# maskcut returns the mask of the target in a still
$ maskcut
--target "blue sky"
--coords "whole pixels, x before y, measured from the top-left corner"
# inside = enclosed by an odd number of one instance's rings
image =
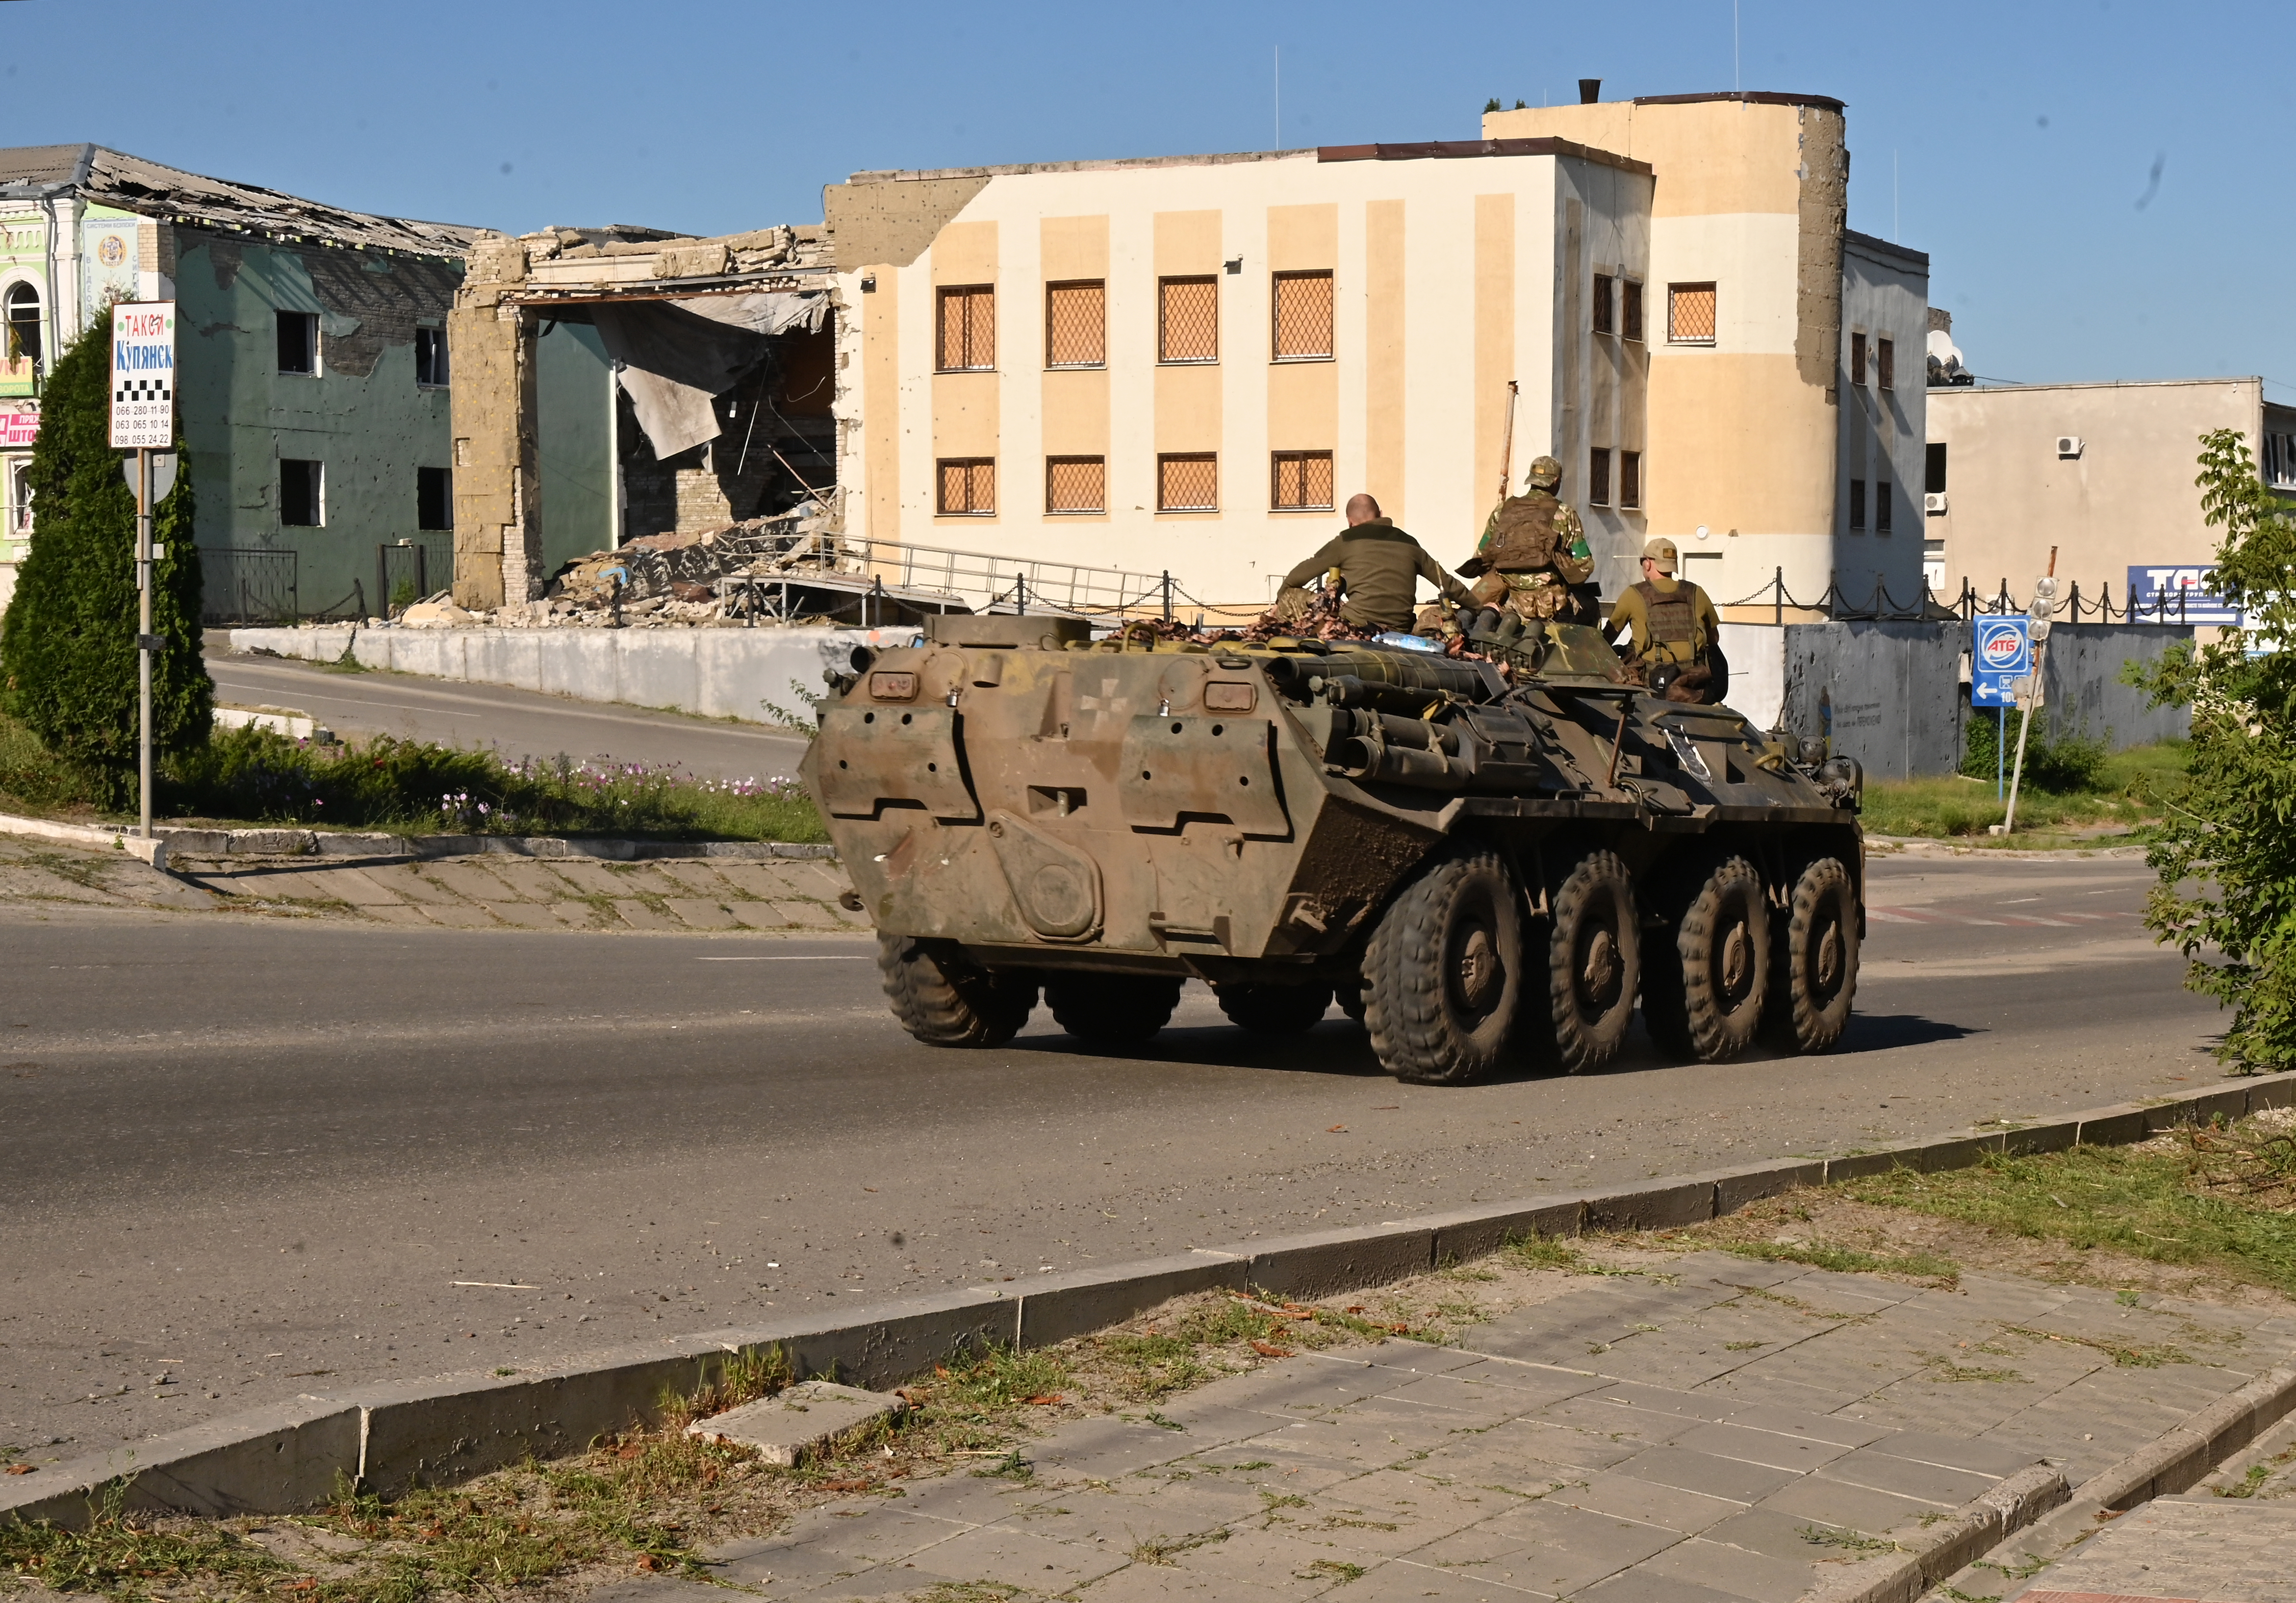
[[[551,223],[638,222],[704,233],[820,217],[819,188],[852,170],[1267,148],[1277,142],[1276,51],[1282,55],[1282,144],[1473,137],[1485,99],[1569,100],[1579,76],[1603,77],[1605,99],[1733,86],[1732,0],[1632,5],[1279,4],[815,5],[398,0],[390,6],[226,0],[15,0],[0,5],[0,134],[9,144],[94,140],[171,164],[368,209],[522,230]],[[1931,251],[1932,301],[1955,312],[1956,340],[1979,374],[2025,381],[2251,373],[2296,381],[2296,322],[2285,311],[2291,112],[2284,62],[2296,22],[2286,6],[2091,0],[1861,6],[1739,0],[1734,70],[1745,87],[1823,93],[1849,102],[1851,226]]]

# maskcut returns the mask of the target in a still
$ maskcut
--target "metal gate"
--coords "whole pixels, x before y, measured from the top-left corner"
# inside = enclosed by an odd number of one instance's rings
[[[201,547],[199,552],[202,581],[202,624],[208,626],[292,624],[299,618],[298,552],[291,549]]]
[[[398,539],[378,546],[376,598],[385,609],[385,616],[396,617],[408,606],[451,586],[453,581],[454,551],[452,532],[438,532]]]

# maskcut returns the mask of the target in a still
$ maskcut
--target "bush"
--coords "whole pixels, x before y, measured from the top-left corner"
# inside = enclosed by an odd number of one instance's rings
[[[109,439],[110,319],[99,316],[53,365],[44,390],[41,425],[29,467],[36,528],[13,600],[0,627],[0,683],[10,711],[107,806],[123,806],[133,797],[137,767],[138,601],[134,550],[135,497]],[[153,538],[166,544],[167,557],[154,567],[152,630],[167,642],[153,662],[153,735],[156,753],[184,753],[205,741],[212,716],[212,689],[201,657],[201,591],[189,462],[178,448],[177,482],[155,510]]]
[[[2027,738],[2022,785],[2026,789],[2070,795],[2095,790],[2102,781],[2111,753],[2110,739],[2088,738],[2071,717],[2061,720],[2045,707],[2036,716]],[[1972,708],[1965,727],[1962,773],[1988,781],[2014,766],[2021,716],[2013,709],[2005,721],[1990,709]],[[1997,769],[1996,761],[2005,757],[2005,763]]]

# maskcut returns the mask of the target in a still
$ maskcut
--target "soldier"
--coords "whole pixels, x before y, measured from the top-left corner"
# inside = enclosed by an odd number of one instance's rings
[[[1587,581],[1594,566],[1578,512],[1555,496],[1562,470],[1557,459],[1542,454],[1530,464],[1523,495],[1505,499],[1491,514],[1475,552],[1457,571],[1476,581],[1471,594],[1482,614],[1470,628],[1470,634],[1496,634],[1506,612],[1525,623],[1570,617],[1577,609],[1569,587]]]
[[[1632,629],[1628,657],[1657,678],[1678,679],[1686,691],[1708,685],[1719,661],[1719,619],[1713,602],[1699,585],[1676,578],[1679,553],[1673,540],[1657,536],[1646,542],[1641,564],[1644,578],[1626,590],[1614,606],[1604,634],[1614,638],[1621,629]]]
[[[1336,570],[1346,591],[1338,613],[1346,625],[1368,634],[1414,629],[1416,580],[1423,577],[1456,604],[1466,604],[1470,593],[1406,532],[1395,527],[1370,495],[1357,493],[1346,505],[1349,528],[1285,576],[1275,610],[1286,619],[1305,617],[1309,603],[1304,586],[1319,574]]]

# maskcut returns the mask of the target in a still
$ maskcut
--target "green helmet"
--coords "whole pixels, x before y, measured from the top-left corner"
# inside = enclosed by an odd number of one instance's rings
[[[1530,487],[1551,491],[1559,486],[1562,472],[1562,465],[1558,460],[1549,455],[1540,455],[1529,464],[1526,483]]]

